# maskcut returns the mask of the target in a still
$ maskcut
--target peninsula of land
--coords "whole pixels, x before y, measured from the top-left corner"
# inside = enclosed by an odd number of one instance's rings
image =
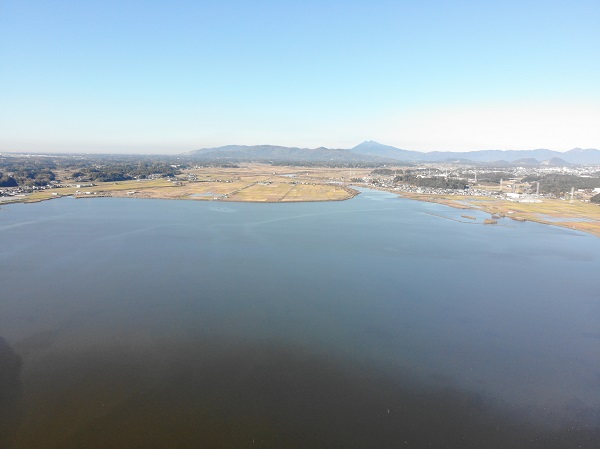
[[[355,187],[383,190],[414,200],[435,202],[462,209],[476,209],[489,213],[489,218],[478,221],[469,216],[466,222],[473,224],[494,224],[502,218],[543,223],[583,231],[600,237],[600,170],[599,166],[569,165],[527,165],[520,161],[507,166],[485,165],[462,161],[420,163],[342,162],[292,162],[211,161],[165,157],[119,156],[9,155],[0,155],[0,203],[15,202],[31,203],[67,196],[78,198],[114,197],[200,201],[269,202],[276,203],[318,201],[339,201],[349,199],[359,193]]]

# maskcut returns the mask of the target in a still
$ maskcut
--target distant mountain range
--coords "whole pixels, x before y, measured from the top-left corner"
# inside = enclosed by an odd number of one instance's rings
[[[213,159],[226,160],[280,161],[317,162],[389,162],[392,160],[366,154],[362,154],[344,149],[330,149],[322,147],[313,149],[267,145],[246,146],[242,145],[229,145],[216,148],[207,148],[193,151],[185,154],[196,159],[215,160]]]
[[[401,149],[371,141],[366,141],[350,149],[330,149],[322,147],[313,149],[267,145],[246,146],[242,145],[231,145],[215,148],[208,148],[196,150],[185,154],[195,159],[207,160],[253,161],[337,162],[369,162],[373,163],[416,162],[457,162],[506,165],[541,166],[563,166],[573,164],[589,165],[600,164],[600,150],[578,148],[565,152],[561,152],[544,149],[526,150],[519,151],[511,150],[488,150],[465,152],[420,152]]]

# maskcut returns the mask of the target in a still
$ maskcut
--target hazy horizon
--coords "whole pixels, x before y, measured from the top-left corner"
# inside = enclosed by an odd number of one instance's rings
[[[66,0],[55,3],[6,0],[0,15],[0,82],[5,87],[0,104],[0,152],[46,152],[174,154],[237,143],[251,145],[270,143],[279,146],[350,148],[368,138],[398,148],[424,152],[449,151],[506,150],[600,148],[600,37],[597,26],[600,3],[590,0],[578,0],[568,3],[549,1],[436,2],[417,3],[381,1],[281,2],[262,1],[178,2],[77,2]]]
[[[4,153],[13,154],[76,154],[137,155],[177,156],[197,150],[212,148],[218,148],[226,146],[248,146],[246,147],[259,146],[294,147],[294,148],[311,149],[321,148],[351,150],[359,144],[368,141],[364,141],[346,148],[337,148],[320,146],[308,147],[304,147],[297,145],[282,145],[270,143],[249,144],[239,143],[233,143],[221,145],[214,147],[200,147],[181,151],[161,152],[160,150],[154,151],[111,151],[107,150],[103,151],[101,149],[95,150],[81,151],[55,150],[57,151],[47,150],[43,151],[37,150],[27,150],[17,151],[0,149],[0,154]],[[586,150],[599,148],[584,148],[575,147],[565,150],[556,150],[549,148],[534,148],[517,150],[493,148],[489,148],[476,150],[466,150],[465,153],[469,153],[483,151],[528,151],[543,150],[556,151],[561,153],[565,153],[572,150],[581,149]],[[403,150],[425,153],[431,153],[442,152],[454,153],[459,151],[443,150],[422,151],[409,148],[397,148]],[[395,146],[380,142],[375,143],[387,146]]]

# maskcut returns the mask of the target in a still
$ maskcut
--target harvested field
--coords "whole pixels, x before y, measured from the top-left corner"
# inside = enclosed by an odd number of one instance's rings
[[[298,180],[301,176],[290,172],[289,167],[273,167],[265,165],[254,164],[247,167],[233,168],[201,168],[187,171],[175,181],[163,179],[97,183],[93,186],[81,187],[65,187],[45,190],[26,196],[23,200],[27,202],[36,202],[64,196],[89,197],[118,197],[168,199],[182,199],[203,201],[280,202],[324,201],[344,200],[353,197],[357,192],[340,185],[326,183],[324,179],[310,179],[305,171],[303,176],[304,180]],[[313,173],[319,171],[312,168]]]

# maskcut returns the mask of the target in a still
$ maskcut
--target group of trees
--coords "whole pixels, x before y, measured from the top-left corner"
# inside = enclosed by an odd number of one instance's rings
[[[106,182],[148,178],[152,175],[170,177],[180,173],[180,169],[184,164],[177,160],[175,165],[171,159],[163,157],[94,155],[73,155],[67,156],[57,155],[46,157],[32,157],[22,156],[0,157],[0,187],[22,187],[45,186],[56,180],[57,173],[61,173],[62,182],[69,179],[81,182]]]
[[[485,172],[487,173],[477,174],[477,180],[478,182],[491,184],[498,185],[500,184],[501,180],[507,180],[513,177],[514,175],[510,173],[506,172]]]
[[[9,173],[0,173],[0,187],[35,186],[45,186],[55,179],[54,173],[48,169],[40,169],[30,168],[28,169],[18,169]]]
[[[419,177],[409,173],[404,173],[394,178],[394,183],[400,183],[407,184],[418,187],[436,188],[443,189],[467,189],[467,183],[462,179],[438,176],[428,177]]]
[[[456,177],[440,176],[441,171],[435,168],[421,169],[398,169],[378,168],[371,171],[371,175],[385,175],[389,176],[397,174],[393,179],[394,183],[406,184],[417,187],[422,187],[444,189],[467,189],[467,182],[463,179]]]
[[[396,171],[397,170],[394,170],[386,168],[377,168],[379,169],[372,170],[371,173],[373,175],[394,175]]]
[[[51,181],[55,179],[54,169],[56,169],[56,165],[51,158],[43,157],[33,159],[27,158],[0,158],[0,187],[35,186],[41,186],[46,185]]]
[[[8,175],[0,172],[0,187],[16,187],[19,185],[18,184],[14,177]]]
[[[118,167],[104,167],[100,168],[92,167],[84,168],[73,173],[72,176],[73,180],[78,181],[89,182],[93,181],[100,182],[113,182],[133,179],[132,177],[126,174],[124,170]]]
[[[524,177],[521,182],[533,183],[539,181],[540,185],[540,193],[559,195],[570,192],[571,188],[580,189],[592,189],[600,187],[600,177],[583,177],[575,175],[563,174],[550,174],[546,175],[532,175]]]
[[[180,170],[168,163],[147,161],[142,161],[137,163],[114,163],[103,165],[94,165],[90,167],[84,167],[72,173],[72,179],[79,181],[102,182],[112,182],[129,180],[134,179],[145,179],[153,175],[157,175],[163,177],[171,177],[181,172]]]

